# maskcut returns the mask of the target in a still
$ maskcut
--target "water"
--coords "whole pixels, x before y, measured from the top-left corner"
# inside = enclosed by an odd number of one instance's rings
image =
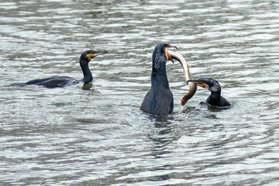
[[[279,2],[272,0],[259,1],[255,0],[177,0],[170,3],[160,0],[147,1],[143,0],[121,1],[60,0],[30,1],[12,0],[0,3],[0,35],[1,39],[0,52],[0,123],[0,181],[1,185],[111,185],[116,186],[145,185],[192,185],[197,184],[220,185],[279,185],[279,180],[279,84]],[[231,109],[218,112],[209,111],[198,104],[208,96],[208,92],[200,89],[184,109],[179,103],[187,88],[184,81],[182,69],[178,63],[168,65],[168,76],[175,101],[175,113],[169,116],[168,121],[161,122],[138,110],[141,102],[150,85],[151,57],[154,46],[160,41],[169,42],[177,45],[190,64],[193,77],[211,77],[219,80],[223,87],[223,95],[234,104]],[[107,51],[106,55],[99,56],[90,65],[93,70],[95,90],[89,91],[81,90],[81,84],[61,89],[47,89],[33,86],[25,87],[7,87],[6,85],[59,74],[82,78],[78,62],[79,55],[86,48]]]

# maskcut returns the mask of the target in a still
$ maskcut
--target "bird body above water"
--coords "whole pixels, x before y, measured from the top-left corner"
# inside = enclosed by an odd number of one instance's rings
[[[89,62],[96,57],[96,52],[92,50],[88,50],[84,52],[83,52],[80,57],[79,63],[84,76],[82,80],[77,80],[71,77],[67,76],[54,76],[46,78],[31,80],[25,83],[15,84],[13,85],[18,85],[22,86],[29,85],[35,85],[42,86],[46,88],[56,88],[68,86],[80,83],[81,82],[85,83],[84,84],[84,85],[89,84],[93,81],[93,77],[91,72],[89,68]]]
[[[152,59],[152,64],[151,83],[151,87],[150,89],[145,96],[141,106],[140,109],[144,111],[145,112],[156,115],[165,116],[173,112],[173,95],[169,87],[169,83],[167,77],[166,69],[166,65],[167,61],[168,61],[166,52],[168,51],[165,49],[171,45],[165,44],[158,44],[155,48],[153,52]]]
[[[176,52],[169,51],[169,48],[177,48],[169,44],[159,43],[155,48],[153,52],[152,59],[151,85],[150,89],[145,96],[140,109],[148,113],[155,115],[164,117],[173,112],[174,105],[173,96],[169,86],[166,69],[166,63],[174,59],[182,63],[181,58],[182,55]]]

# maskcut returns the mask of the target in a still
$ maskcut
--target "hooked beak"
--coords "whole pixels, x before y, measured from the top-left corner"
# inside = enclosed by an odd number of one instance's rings
[[[177,46],[170,44],[169,45],[168,43],[167,48],[171,48],[178,49]]]
[[[95,55],[100,56],[104,55],[110,52],[106,50],[97,50],[96,52],[97,54]]]
[[[91,50],[86,56],[87,60],[90,61],[98,56],[102,56],[108,53],[109,52],[105,50],[101,50],[95,51],[97,50]]]

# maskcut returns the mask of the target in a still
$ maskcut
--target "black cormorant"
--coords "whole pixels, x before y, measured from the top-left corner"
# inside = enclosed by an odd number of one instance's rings
[[[207,98],[206,103],[210,108],[223,109],[227,109],[231,107],[231,105],[225,98],[221,96],[221,87],[219,83],[219,82],[214,79],[210,78],[201,78],[197,80],[189,80],[188,82],[196,83],[197,85],[203,88],[208,89],[211,93],[209,97]]]
[[[19,85],[37,85],[42,86],[48,88],[54,88],[63,87],[79,83],[79,82],[83,82],[84,83],[83,88],[85,88],[86,89],[91,87],[92,85],[93,77],[91,72],[89,68],[89,62],[96,57],[96,51],[92,50],[85,50],[81,55],[79,60],[80,66],[84,76],[82,80],[77,80],[71,77],[65,76],[53,76],[48,78],[38,79],[32,80],[25,83]]]
[[[173,58],[168,49],[174,47],[169,44],[159,43],[155,48],[153,52],[152,59],[152,64],[151,83],[151,87],[150,89],[145,96],[141,106],[140,109],[148,113],[161,116],[167,116],[168,114],[173,112],[173,105],[174,107],[173,99],[173,95],[170,89],[166,71],[166,64],[168,60],[172,60]]]

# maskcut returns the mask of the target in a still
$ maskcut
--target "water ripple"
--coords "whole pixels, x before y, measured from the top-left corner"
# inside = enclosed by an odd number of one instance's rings
[[[7,185],[11,184],[26,185],[115,185],[190,185],[194,184],[221,185],[277,185],[279,169],[278,154],[278,79],[279,65],[278,61],[279,3],[271,0],[261,1],[244,0],[224,1],[176,0],[168,3],[160,0],[105,1],[75,1],[49,0],[38,3],[33,0],[23,1],[14,0],[10,2],[0,2],[1,45],[0,50],[0,87],[1,120],[0,139],[1,147],[0,158],[0,183]],[[185,108],[179,106],[179,100],[186,91],[186,87],[179,64],[168,65],[168,76],[175,99],[175,113],[165,122],[159,121],[141,112],[139,106],[150,84],[151,55],[154,45],[160,41],[175,43],[191,65],[193,77],[210,77],[218,79],[224,88],[222,93],[234,104],[230,110],[211,112],[198,103],[206,99],[208,92],[200,90]],[[48,90],[36,87],[5,87],[9,84],[26,81],[31,79],[59,74],[69,75],[78,79],[82,77],[78,63],[78,55],[86,48],[108,51],[106,55],[98,57],[90,66],[93,70],[95,91],[82,91],[79,85],[63,89]]]

